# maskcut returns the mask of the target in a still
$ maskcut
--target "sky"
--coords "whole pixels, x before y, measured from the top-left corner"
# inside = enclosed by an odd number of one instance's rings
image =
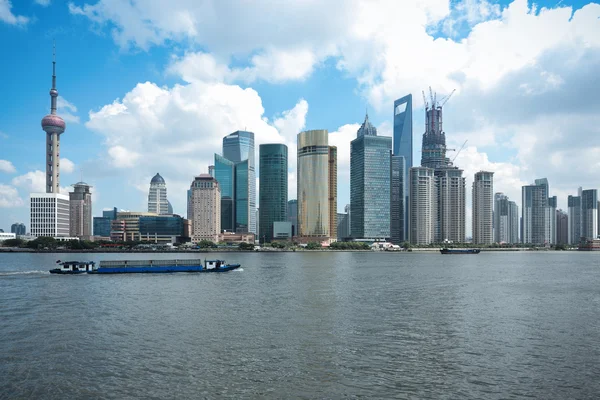
[[[413,93],[414,161],[418,164],[424,123],[422,92],[430,87],[442,97],[456,90],[444,108],[444,127],[449,148],[458,149],[467,141],[462,151],[448,153],[467,178],[467,233],[470,233],[471,187],[475,171],[494,171],[494,191],[505,193],[520,206],[521,186],[546,176],[560,208],[566,209],[567,196],[578,190],[600,188],[600,4],[581,1],[393,0],[305,0],[301,1],[239,0],[0,0],[0,47],[4,56],[0,68],[3,84],[0,125],[0,228],[9,231],[13,222],[24,222],[29,229],[29,193],[45,191],[45,135],[39,122],[50,110],[52,43],[56,42],[59,110],[68,125],[61,139],[61,187],[64,192],[81,179],[93,186],[93,214],[98,217],[105,208],[145,211],[150,180],[158,171],[166,180],[169,198],[177,214],[186,214],[186,192],[195,175],[207,172],[215,153],[220,153],[222,137],[238,129],[254,131],[257,151],[260,143],[285,143],[289,149],[289,199],[296,198],[296,135],[306,129],[329,129],[330,144],[338,146],[338,211],[349,203],[350,143],[367,113],[381,135],[392,136],[393,100]]]

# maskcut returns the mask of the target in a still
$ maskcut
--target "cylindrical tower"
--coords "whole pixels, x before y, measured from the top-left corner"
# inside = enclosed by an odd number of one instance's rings
[[[298,133],[297,179],[298,215],[298,232],[299,236],[329,237],[329,157],[328,130],[313,130]]]
[[[47,133],[46,144],[46,193],[60,193],[60,184],[59,180],[60,176],[59,172],[60,168],[60,135],[66,130],[66,125],[64,121],[60,116],[56,115],[58,92],[56,88],[55,57],[55,51],[53,51],[53,64],[52,87],[50,91],[51,101],[51,113],[47,115],[42,119],[41,123],[43,130]]]

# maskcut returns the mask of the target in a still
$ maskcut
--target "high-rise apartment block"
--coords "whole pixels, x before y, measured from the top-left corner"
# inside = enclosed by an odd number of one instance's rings
[[[403,193],[399,203],[391,203],[390,218],[391,239],[393,243],[398,244],[408,240],[409,188],[409,171],[413,164],[413,130],[412,107],[412,95],[410,94],[399,99],[394,102],[393,150],[392,157],[397,157],[392,163],[391,168],[402,173],[396,178],[395,185],[391,190],[398,194]]]
[[[259,148],[259,180],[260,184],[259,201],[260,206],[259,213],[259,238],[261,242],[269,242],[273,240],[274,236],[273,230],[275,222],[282,222],[287,221],[288,196],[288,149],[286,145],[282,144],[262,144]]]
[[[598,238],[598,200],[597,189],[590,189],[588,190],[583,190],[581,194],[581,235],[584,240],[590,240]]]
[[[437,211],[437,193],[435,173],[434,169],[423,167],[414,167],[410,169],[409,178],[410,185],[409,238],[411,244],[422,245],[432,244],[436,239]]]
[[[328,241],[330,237],[330,186],[329,182],[330,172],[330,151],[328,143],[328,130],[310,130],[298,134],[297,157],[297,186],[298,206],[297,210],[298,226],[297,236],[310,240]]]
[[[538,245],[550,245],[556,243],[556,197],[549,197],[549,187],[547,179],[536,179],[534,185],[522,186],[522,236],[521,241],[524,243]]]
[[[557,244],[563,245],[568,244],[568,214],[561,210],[556,210],[556,225],[557,235],[556,233],[557,239],[556,237]]]
[[[70,213],[70,237],[77,237],[90,240],[92,233],[92,196],[90,190],[91,186],[83,182],[79,182],[73,185],[74,191],[69,193]]]
[[[494,240],[493,235],[493,172],[480,171],[475,174],[472,191],[472,222],[473,244],[492,244]]]
[[[357,138],[351,142],[350,165],[350,201],[352,221],[351,236],[357,238],[386,239],[390,237],[390,166],[390,156],[392,148],[392,137],[377,136],[376,128],[368,121],[368,114],[357,133]]]
[[[196,242],[206,239],[217,243],[221,230],[221,195],[218,181],[213,177],[207,174],[201,174],[195,178],[191,185],[188,195],[188,218],[191,222],[191,241]]]
[[[334,242],[337,241],[337,146],[329,146],[328,153],[328,191],[329,213],[329,232],[330,242]]]
[[[497,243],[505,243],[512,244],[519,243],[519,221],[518,206],[514,201],[510,201],[508,197],[502,193],[496,193],[494,199],[494,241]]]

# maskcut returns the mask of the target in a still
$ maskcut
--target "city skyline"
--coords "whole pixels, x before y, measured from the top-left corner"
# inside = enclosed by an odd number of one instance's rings
[[[186,192],[191,177],[207,170],[223,136],[243,128],[256,133],[256,147],[264,143],[284,143],[290,148],[289,175],[295,177],[295,134],[306,129],[329,129],[331,144],[338,147],[338,210],[349,203],[349,144],[362,119],[365,105],[380,136],[393,136],[393,100],[413,94],[413,160],[422,158],[417,145],[424,125],[420,91],[432,85],[444,96],[457,89],[445,112],[445,129],[450,133],[448,147],[457,148],[466,138],[470,141],[455,162],[464,169],[468,200],[473,174],[480,169],[495,171],[495,187],[520,203],[520,187],[543,175],[551,181],[561,209],[567,209],[566,198],[579,187],[597,188],[590,156],[600,145],[590,132],[594,132],[596,100],[579,102],[573,99],[577,82],[586,81],[599,45],[595,29],[596,9],[583,3],[539,4],[551,8],[532,10],[522,1],[498,3],[493,12],[460,26],[462,2],[438,7],[435,15],[408,5],[398,5],[398,15],[409,15],[417,21],[399,35],[376,4],[372,6],[376,22],[352,9],[349,15],[330,15],[332,26],[348,26],[332,36],[328,30],[318,33],[340,50],[333,56],[311,37],[307,38],[309,45],[273,46],[268,38],[240,43],[235,50],[221,35],[193,29],[179,36],[168,29],[157,33],[156,40],[147,40],[90,0],[89,7],[52,3],[46,8],[13,1],[7,12],[16,18],[0,20],[0,31],[11,40],[3,44],[5,53],[12,55],[11,62],[2,66],[10,99],[5,105],[6,116],[0,125],[0,227],[7,230],[13,222],[28,222],[28,194],[45,191],[44,154],[39,135],[39,117],[47,113],[48,70],[51,60],[52,38],[56,38],[60,93],[56,100],[57,113],[70,125],[61,143],[60,182],[63,188],[82,180],[93,186],[94,215],[117,204],[120,209],[143,210],[148,180],[159,170],[168,182],[175,213],[185,214]],[[501,67],[474,43],[490,37],[509,45]],[[547,36],[514,38],[494,29],[492,21],[511,31],[533,25]],[[381,35],[366,34],[372,45],[365,49],[352,32],[367,21],[382,30]],[[418,56],[433,57],[438,49],[432,46],[442,46],[447,62],[429,63],[427,71],[416,68]],[[142,18],[150,28],[160,26],[163,17],[137,9],[129,18]],[[294,63],[301,71],[286,68],[285,48],[293,53],[290,59],[309,60],[306,64]],[[363,57],[355,57],[339,44],[348,39],[354,49],[364,49]],[[203,53],[184,44],[189,32],[205,49]],[[371,48],[389,55],[384,66],[368,52]],[[298,11],[293,18],[298,23],[308,17],[300,5],[287,5]],[[115,35],[98,35],[100,21],[115,29]],[[586,169],[567,162],[577,153]],[[295,183],[290,180],[288,198],[295,198]],[[268,31],[274,26],[265,21],[258,31]],[[569,32],[560,39],[549,32]],[[498,114],[497,104],[509,104]],[[247,15],[255,15],[251,10],[240,4]],[[471,61],[457,57],[464,51]],[[165,44],[163,33],[170,37],[171,44]],[[263,69],[274,64],[283,68]],[[281,36],[289,44],[291,35]],[[16,51],[26,46],[31,52]],[[570,57],[556,57],[566,51]],[[468,237],[471,224],[466,220]],[[237,61],[228,62],[234,53]],[[323,11],[330,10],[325,1]]]

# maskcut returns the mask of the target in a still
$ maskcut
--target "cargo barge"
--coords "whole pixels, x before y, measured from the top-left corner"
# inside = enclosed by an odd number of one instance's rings
[[[223,260],[205,260],[203,265],[202,260],[185,259],[181,260],[173,259],[175,260],[132,260],[110,261],[101,261],[98,266],[93,262],[89,262],[69,261],[60,263],[61,267],[49,271],[50,273],[59,274],[79,274],[83,273],[94,274],[111,274],[134,273],[164,273],[187,272],[225,272],[238,269],[241,264],[228,264]]]

